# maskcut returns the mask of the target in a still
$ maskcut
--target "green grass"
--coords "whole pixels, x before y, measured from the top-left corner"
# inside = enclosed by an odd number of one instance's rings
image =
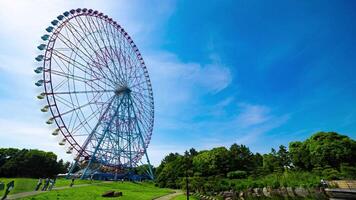
[[[0,178],[0,182],[4,182],[6,184],[13,180],[15,181],[15,186],[13,190],[11,191],[9,195],[23,192],[34,191],[38,181],[38,179],[26,178]],[[55,186],[57,187],[66,186],[70,185],[71,180],[66,180],[68,179],[60,178],[62,179],[57,179]],[[75,180],[75,184],[89,184],[92,183],[88,180]],[[6,185],[4,191],[0,191],[0,196],[2,196],[6,188]],[[100,181],[93,181],[93,183],[97,183]]]
[[[68,200],[85,200],[104,199],[108,199],[100,196],[105,192],[111,190],[119,191],[123,192],[123,196],[116,198],[111,198],[109,199],[132,200],[148,200],[168,194],[173,191],[169,189],[156,188],[153,184],[146,183],[116,182],[107,183],[103,182],[95,185],[81,187],[75,188],[71,188],[60,190],[53,190],[49,192],[40,194],[35,196],[31,196],[23,199],[24,200],[43,200],[47,199]]]
[[[13,190],[9,193],[12,194],[19,193],[28,191],[32,191],[35,189],[37,181],[36,179],[26,178],[0,178],[0,182],[1,182],[5,183],[5,187],[4,191],[0,191],[1,196],[2,195],[6,188],[6,184],[13,180],[15,181],[15,186]]]
[[[177,196],[170,200],[186,200],[186,195],[179,195]],[[190,195],[189,200],[197,200],[199,199],[193,196],[191,196]]]

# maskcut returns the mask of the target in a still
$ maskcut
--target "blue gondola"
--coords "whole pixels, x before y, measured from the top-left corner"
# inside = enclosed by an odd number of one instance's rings
[[[43,80],[39,80],[34,84],[37,86],[42,86],[44,82]]]
[[[58,20],[54,20],[50,23],[54,26],[56,26],[58,24]]]
[[[46,34],[42,36],[41,39],[45,41],[49,39],[49,35]]]
[[[50,26],[47,28],[46,27],[46,31],[50,33],[51,32],[53,31],[54,27]]]
[[[42,61],[44,57],[43,55],[39,55],[34,59],[37,61]]]
[[[59,15],[57,18],[59,20],[61,20],[65,17],[63,15]]]
[[[46,46],[45,44],[40,44],[40,45],[36,47],[40,50],[44,50]]]
[[[33,71],[38,74],[41,73],[42,73],[43,69],[43,67],[38,67]]]

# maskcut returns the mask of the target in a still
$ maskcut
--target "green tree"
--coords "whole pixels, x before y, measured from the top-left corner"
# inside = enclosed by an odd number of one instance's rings
[[[193,164],[196,171],[200,173],[204,176],[218,175],[221,174],[225,176],[228,171],[229,173],[229,165],[230,159],[229,151],[224,147],[220,147],[216,148],[213,148],[213,149],[209,151],[205,151],[201,152],[193,158]]]
[[[303,142],[292,142],[289,147],[292,161],[295,166],[302,169],[309,170],[316,167],[320,167],[324,168],[331,167],[336,169],[340,168],[341,163],[346,163],[352,165],[356,164],[356,142],[348,137],[334,132],[320,132],[311,136],[310,138]]]

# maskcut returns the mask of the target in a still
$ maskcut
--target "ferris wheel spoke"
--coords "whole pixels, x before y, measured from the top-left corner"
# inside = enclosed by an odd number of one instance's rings
[[[98,90],[94,91],[65,91],[67,92],[63,91],[48,93],[49,94],[56,94],[54,95],[63,94],[80,94],[95,93],[104,93],[111,92],[115,92],[115,90]]]
[[[49,70],[47,71],[49,71],[54,75],[62,76],[62,77],[74,79],[74,80],[83,82],[85,83],[90,82],[94,82],[98,80],[101,80],[102,78],[87,79],[83,77],[78,76],[71,74],[70,74],[63,72],[51,69]],[[102,81],[101,81],[102,83],[106,84],[108,83],[106,83]],[[97,86],[101,87],[100,85]]]
[[[109,52],[107,47],[111,47],[111,45],[110,44],[106,44],[104,40],[102,35],[102,31],[98,31],[99,36],[102,42],[106,48],[103,49],[106,51],[103,51],[100,47],[100,50],[103,56],[104,55],[109,55],[105,57],[109,57],[109,60],[112,60],[113,59],[113,55]],[[113,79],[114,77],[117,80],[119,80],[115,74],[114,74],[110,68],[108,62],[107,64],[107,68],[111,74]],[[103,30],[99,28],[98,28],[96,24],[92,19],[91,21],[93,22],[89,24],[90,27],[92,23],[93,25],[94,27],[95,25],[96,30]],[[94,34],[95,40],[99,47],[99,41],[95,36]],[[87,20],[88,21],[89,21],[88,17]]]
[[[56,101],[58,101],[64,105],[70,108],[74,107],[73,106],[73,102],[66,100],[68,99],[63,98],[60,96],[55,96]]]
[[[72,35],[76,40],[80,46],[82,46],[84,51],[86,51],[86,54],[83,52],[89,59],[93,59],[91,57],[91,53],[89,53],[87,49],[84,45],[84,43],[94,52],[96,52],[95,48],[89,41],[85,40],[85,37],[84,37],[86,32],[82,27],[80,24],[79,28],[83,31],[84,34],[79,33],[78,28],[77,30],[74,26],[74,23],[68,22],[68,26],[67,28],[71,33]],[[67,41],[69,42],[73,45],[78,49],[80,50],[82,49],[69,40]],[[78,39],[75,35],[77,35],[71,30],[73,29],[81,38],[82,39]],[[100,57],[102,62],[106,63],[105,62],[105,59],[104,59]],[[92,34],[89,30],[89,35],[93,35]],[[74,19],[77,21],[78,24],[77,18]],[[83,34],[84,36],[82,36]]]
[[[137,81],[133,82],[131,86],[129,87],[134,88],[135,88],[142,85],[146,85],[147,83],[147,81],[145,80],[140,80],[140,82]]]
[[[112,70],[118,72],[117,69],[117,67],[114,61],[114,57],[117,57],[117,52],[114,50],[118,48],[117,47],[115,41],[112,42],[109,36],[112,34],[108,32],[107,27],[104,28],[102,23],[103,30],[106,32],[106,37],[109,43],[110,47],[114,47],[115,48],[110,48],[111,53],[111,57],[110,59],[114,66],[113,69],[115,70]],[[118,81],[119,80],[122,85],[125,84],[122,82],[122,78],[120,73],[113,73],[115,77],[116,77]]]
[[[75,38],[73,31],[72,33],[71,29],[67,28],[72,34],[72,35],[76,40],[79,45],[80,43],[81,48],[76,44],[69,39],[69,37],[65,37],[63,34],[59,33],[58,35],[58,39],[65,45],[71,49],[71,52],[73,52],[84,61],[87,61],[84,58],[79,55],[76,51],[77,50],[85,56],[90,60],[93,62],[91,55],[88,51],[86,47],[84,46],[83,45],[83,41],[86,42],[85,40],[81,41],[76,37]],[[96,52],[94,51],[96,50],[92,49],[93,52]],[[82,49],[83,48],[85,50],[83,51]],[[56,49],[58,50],[57,47]],[[85,51],[86,51],[86,53],[84,52]]]
[[[88,69],[88,70],[93,72],[97,75],[100,75],[98,74],[83,64],[75,60],[60,52],[55,50],[54,48],[53,54],[60,58],[62,60],[74,66],[81,71],[87,74],[89,73],[84,70],[84,69]],[[107,78],[108,80],[108,77],[104,76],[101,78]],[[80,65],[82,67],[79,67]],[[111,81],[110,78],[109,80]],[[78,64],[79,66],[77,66]]]
[[[147,103],[143,101],[139,100],[139,98],[132,98],[135,103],[136,103],[137,109],[140,108],[144,109],[142,110],[146,110],[148,111],[152,110],[152,104]]]
[[[125,85],[124,81],[125,81],[124,75],[122,71],[121,70],[122,66],[121,64],[120,53],[116,50],[118,49],[117,46],[116,42],[114,39],[114,44],[115,46],[114,51],[114,55],[116,58],[119,66],[116,66],[115,64],[114,70],[116,73],[121,84],[124,85]],[[112,61],[114,64],[114,59]]]
[[[141,114],[141,118],[140,119],[138,119],[139,121],[142,117],[142,119],[144,119],[147,124],[146,125],[148,124],[148,120],[147,122],[146,119],[143,114],[142,112],[146,112],[144,111],[148,109],[139,110],[138,108],[140,107],[137,103],[134,98],[131,98],[132,103],[136,106],[133,106],[134,110],[136,107],[136,111],[140,114]]]
[[[69,30],[76,39],[78,42],[83,48],[87,53],[85,53],[77,46],[73,43],[67,38],[64,37],[68,42],[75,46],[76,50],[77,49],[90,60],[94,63],[101,66],[94,66],[94,68],[96,68],[101,72],[104,77],[108,75],[100,70],[100,68],[105,66],[104,64],[104,66],[99,62],[94,61],[91,57],[89,52],[88,52],[86,47],[84,47],[81,41],[75,37],[75,34],[69,29]],[[85,41],[87,40],[83,40],[93,51],[94,52],[95,52],[94,48]],[[71,50],[74,52],[79,56],[77,57],[79,57],[86,62],[87,62],[86,60],[77,53],[75,52],[77,51]],[[63,43],[69,47],[69,45],[65,42],[62,40]],[[98,55],[96,55],[96,57],[101,57]],[[94,72],[93,69],[92,71]]]
[[[145,97],[148,98],[152,98],[152,96],[146,94],[140,93],[136,91],[133,90],[130,92],[134,94],[132,95],[135,95],[137,97],[141,97],[141,98]]]
[[[118,59],[121,69],[125,83],[127,83],[127,79],[126,64],[124,48],[124,45],[122,40],[119,40],[119,52],[117,54]],[[122,34],[117,34],[117,36],[115,36],[115,39],[120,36],[123,37]]]
[[[98,108],[98,109],[92,112],[87,119],[88,119],[90,120],[85,120],[84,124],[86,124],[90,126],[88,123],[88,121],[92,120],[96,115],[98,111],[99,115],[102,110]],[[85,116],[82,111],[83,110],[80,110],[84,118],[85,118]],[[109,102],[113,97],[109,99],[108,99],[106,103]],[[73,132],[77,132],[74,130],[78,130],[77,129],[73,129]],[[103,104],[104,106],[105,104],[105,103]]]
[[[108,76],[100,70],[101,66],[94,66],[94,68],[96,68],[102,73],[100,74],[96,73],[92,68],[89,68],[90,72],[91,71],[98,77],[103,77]],[[90,59],[88,60],[90,60],[94,63],[98,65],[102,65],[100,63],[93,60],[92,59],[91,57],[86,54],[82,51],[81,51],[79,47],[75,46],[75,49],[78,49],[80,51]],[[79,57],[84,61],[87,62],[87,60],[86,60],[77,53],[76,52],[75,50],[72,50]],[[63,43],[68,46],[68,44],[62,40]],[[87,51],[85,47],[82,47],[86,50],[84,51]],[[82,68],[78,67],[76,68],[80,69]],[[70,42],[67,38],[64,39],[68,40]],[[86,64],[90,65],[89,63]],[[88,68],[86,66],[87,70]],[[60,37],[59,38],[61,41]],[[61,54],[64,55],[66,54]],[[69,63],[72,64],[74,63]],[[67,55],[66,57],[68,57]],[[81,65],[83,65],[82,63]]]
[[[104,117],[107,113],[113,102],[115,98],[113,97],[106,102],[108,105],[104,112],[100,114],[100,118],[99,116],[98,121],[94,128],[93,128],[91,133],[90,134],[86,139],[84,143],[82,144],[81,148],[85,150],[86,149],[88,144],[92,142],[91,141],[94,135],[96,138],[96,134],[95,133],[97,129],[101,124]]]
[[[112,33],[113,38],[115,46],[114,51],[115,53],[114,54],[116,57],[119,63],[119,68],[117,69],[121,79],[123,80],[125,79],[124,77],[124,73],[121,69],[123,65],[121,63],[121,57],[120,57],[122,54],[122,49],[121,51],[122,47],[120,46],[122,46],[121,42],[116,40],[119,34],[116,34]],[[118,31],[120,31],[116,29],[118,28],[114,29]]]
[[[104,56],[106,54],[104,54],[100,45],[97,38],[96,38],[95,34],[90,34],[90,35],[95,42],[98,47],[99,51],[103,54],[102,55],[101,57],[98,53],[97,56],[98,57],[102,59],[100,60],[106,64],[102,67],[107,67],[108,65],[108,63]],[[84,24],[86,23],[83,23],[85,27],[86,29],[86,31],[84,29],[80,24],[78,20],[76,19],[75,19],[77,23],[78,23],[80,27],[84,32],[91,32],[89,28]],[[97,33],[100,33],[100,31],[101,30],[97,29]],[[83,21],[80,16],[79,19],[83,22]],[[94,48],[91,44],[90,46],[94,49]],[[92,27],[91,28],[90,26],[91,30],[93,30]],[[91,26],[90,23],[89,25]],[[106,46],[105,43],[104,45]],[[113,76],[112,78],[114,78]]]

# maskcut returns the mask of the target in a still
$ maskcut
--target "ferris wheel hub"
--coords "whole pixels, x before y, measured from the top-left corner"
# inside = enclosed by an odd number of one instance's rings
[[[122,86],[118,87],[115,91],[115,94],[118,95],[125,94],[129,94],[131,91],[131,89],[126,86]]]

